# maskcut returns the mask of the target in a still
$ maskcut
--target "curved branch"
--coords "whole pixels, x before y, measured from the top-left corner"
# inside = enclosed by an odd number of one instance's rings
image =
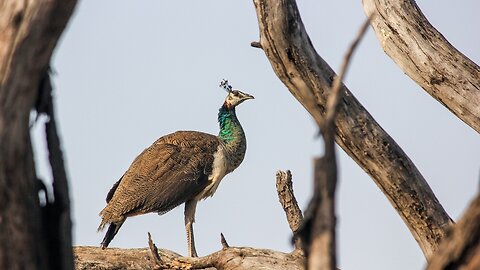
[[[434,98],[446,107],[459,118],[475,130],[480,133],[480,84],[480,67],[456,49],[431,25],[413,0],[401,1],[371,0],[362,0],[366,14],[377,14],[371,24],[381,45],[388,56],[412,79]]]
[[[343,95],[336,120],[336,142],[341,147],[370,175],[392,204],[405,222],[427,258],[436,250],[439,242],[446,235],[446,229],[452,222],[425,180],[413,163],[393,139],[386,133],[346,87],[342,86]],[[313,117],[319,126],[323,121],[327,99],[333,79],[336,75],[330,67],[316,52],[309,38],[301,19],[295,1],[254,0],[258,20],[260,35],[260,43],[276,74],[291,92]]]

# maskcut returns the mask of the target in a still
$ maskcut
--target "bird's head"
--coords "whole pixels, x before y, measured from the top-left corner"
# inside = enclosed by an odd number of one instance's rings
[[[255,98],[251,95],[247,93],[245,93],[239,90],[234,89],[229,85],[227,80],[223,80],[220,85],[220,87],[224,88],[228,93],[228,94],[225,100],[224,105],[229,108],[233,108],[237,106],[243,102],[244,101],[249,99],[253,99]]]

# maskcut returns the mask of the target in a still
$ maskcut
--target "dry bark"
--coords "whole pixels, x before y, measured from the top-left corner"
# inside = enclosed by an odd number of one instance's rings
[[[428,184],[413,163],[393,139],[386,133],[346,87],[342,84],[343,97],[340,102],[338,116],[336,120],[336,142],[341,147],[369,174],[386,196],[405,222],[427,258],[436,250],[440,241],[445,235],[451,221],[448,215],[438,201]],[[270,62],[275,73],[297,99],[308,111],[319,125],[323,121],[327,99],[335,73],[330,67],[316,52],[309,38],[301,19],[295,1],[254,0],[260,32],[260,41],[252,45],[262,48]]]
[[[55,246],[56,250],[52,249],[48,231],[44,224],[45,212],[40,207],[38,198],[39,182],[36,178],[29,131],[29,115],[35,105],[41,82],[47,72],[52,52],[76,4],[76,0],[50,1],[28,1],[6,0],[0,2],[0,269],[71,269],[73,265],[71,243],[62,242],[61,246]],[[63,254],[61,258],[55,258],[52,254]],[[71,233],[69,227],[67,233]]]
[[[293,233],[294,237],[294,244],[296,249],[302,249],[302,242],[300,238],[297,234],[298,230],[300,226],[303,221],[303,215],[301,210],[299,207],[296,199],[293,192],[293,185],[291,172],[289,170],[285,171],[277,171],[276,176],[276,186],[279,200],[285,212],[288,223]]]
[[[266,249],[255,249],[247,247],[228,247],[204,257],[183,257],[173,252],[166,250],[158,250],[158,252],[161,262],[157,263],[153,256],[150,249],[120,249],[110,248],[103,250],[97,247],[74,247],[76,270],[102,270],[121,269],[125,270],[134,269],[206,269],[216,269],[220,270],[227,269],[246,270],[250,269],[297,270],[303,269],[304,257],[300,251],[295,251],[291,253],[284,253]]]
[[[430,261],[427,270],[444,270],[449,269],[472,270],[480,269],[480,195],[477,195],[459,222],[453,226],[452,231],[444,240]]]
[[[459,118],[475,130],[480,133],[480,84],[480,67],[456,49],[431,25],[413,0],[397,1],[375,0],[362,0],[366,14],[378,14],[371,24],[381,45],[388,56],[412,79],[434,98],[446,107]]]

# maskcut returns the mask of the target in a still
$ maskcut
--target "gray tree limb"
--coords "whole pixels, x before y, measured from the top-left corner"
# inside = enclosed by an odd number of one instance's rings
[[[395,1],[377,0],[362,0],[364,8],[366,14],[377,14],[371,24],[381,45],[386,53],[405,73],[428,93],[473,129],[480,133],[480,67],[456,49],[430,24],[416,4],[414,0]]]
[[[386,133],[346,87],[342,84],[343,97],[340,101],[338,115],[336,119],[336,143],[362,167],[372,178],[389,200],[408,227],[427,258],[436,250],[440,241],[446,234],[447,228],[451,225],[451,220],[435,196],[428,184],[413,163],[393,139]],[[295,1],[254,0],[258,20],[260,35],[260,40],[256,47],[262,48],[270,62],[277,76],[320,125],[324,117],[326,104],[335,73],[330,67],[316,52],[309,38],[301,19]]]

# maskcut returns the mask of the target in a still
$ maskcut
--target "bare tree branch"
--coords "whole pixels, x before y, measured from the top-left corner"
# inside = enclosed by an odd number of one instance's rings
[[[328,98],[326,106],[327,108],[325,119],[320,127],[324,129],[328,132],[332,131],[332,136],[335,131],[330,129],[330,126],[334,124],[334,122],[338,109],[339,100],[343,97],[342,88],[343,80],[346,74],[348,68],[351,61],[350,61],[354,51],[366,32],[368,28],[371,18],[368,18],[362,25],[359,30],[355,38],[345,54],[343,60],[340,70],[339,75],[334,78],[332,86],[331,93]]]
[[[378,14],[371,24],[381,45],[388,56],[412,79],[434,98],[446,107],[459,118],[475,130],[480,133],[480,84],[480,67],[456,49],[430,24],[416,4],[414,0],[399,1],[373,0],[362,0],[364,8],[366,14]]]
[[[134,249],[124,249],[110,248],[102,250],[100,247],[75,247],[74,249],[76,270],[88,270],[97,269],[108,270],[121,269],[125,270],[154,269],[187,269],[250,270],[261,269],[284,270],[304,270],[304,257],[302,252],[296,251],[289,253],[284,253],[266,249],[257,249],[246,247],[235,247],[225,248],[221,250],[204,257],[184,257],[174,252],[162,249],[156,249],[160,262],[157,262],[152,255],[152,248]],[[151,246],[154,246],[153,241]]]
[[[293,191],[292,173],[287,169],[286,171],[277,171],[276,176],[276,187],[280,203],[285,212],[289,226],[292,231],[294,239],[295,248],[298,249],[302,248],[302,245],[300,237],[298,237],[297,232],[303,219],[303,215],[301,210],[299,207]]]
[[[452,222],[425,180],[413,163],[393,139],[386,133],[346,87],[342,85],[343,97],[340,101],[338,115],[336,119],[336,143],[370,175],[395,208],[408,227],[419,244],[426,257],[430,256],[436,249],[440,241],[446,234],[446,230]],[[295,1],[254,0],[258,20],[260,35],[260,44],[278,77],[320,125],[324,117],[327,100],[335,74],[328,64],[317,54],[310,40],[300,17]]]
[[[427,270],[441,270],[452,269],[473,270],[480,269],[480,195],[477,195],[468,208],[459,222],[453,226],[452,230],[442,242],[438,250],[431,259],[427,268]]]

